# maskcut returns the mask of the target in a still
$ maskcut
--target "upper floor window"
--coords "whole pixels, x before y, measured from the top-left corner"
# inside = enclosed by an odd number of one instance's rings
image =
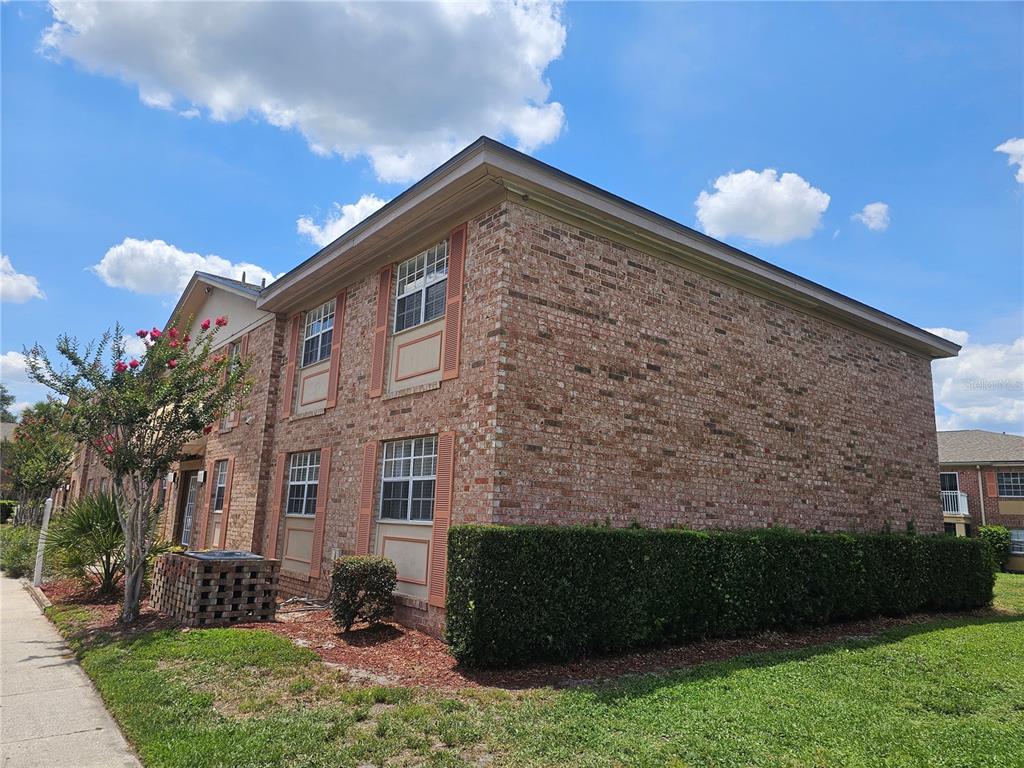
[[[334,299],[313,310],[308,311],[305,316],[305,321],[303,339],[302,366],[306,366],[329,358],[331,349],[336,304]]]
[[[448,273],[448,241],[445,240],[414,257],[399,264],[397,272],[397,298],[394,331],[398,332],[424,323],[444,315],[445,311],[447,273]]]
[[[1001,497],[1024,497],[1024,472],[999,472],[997,475],[998,495]]]
[[[228,374],[232,373],[237,368],[241,361],[241,343],[238,341],[230,343],[227,353],[229,362]],[[234,424],[236,412],[233,410],[224,414],[221,419],[220,428],[223,431],[230,429]]]
[[[437,454],[437,437],[424,437],[384,443],[380,519],[393,520],[431,521],[433,517]]]
[[[214,464],[213,479],[213,497],[212,508],[214,512],[222,512],[224,508],[225,500],[227,473],[227,460],[219,460]]]
[[[311,516],[315,515],[317,499],[320,461],[320,450],[292,454],[289,461],[288,488],[286,514]]]

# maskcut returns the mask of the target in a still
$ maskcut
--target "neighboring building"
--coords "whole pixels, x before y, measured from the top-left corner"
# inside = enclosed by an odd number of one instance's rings
[[[164,533],[193,546],[253,549],[282,559],[282,586],[287,594],[326,595],[331,559],[343,554],[372,552],[387,555],[398,564],[400,620],[437,632],[443,620],[448,526],[454,523],[601,523],[702,528],[787,527],[818,530],[942,529],[934,512],[937,456],[930,361],[957,354],[957,345],[652,213],[488,139],[481,139],[305,262],[264,289],[197,273],[176,308],[177,317],[230,316],[228,343],[253,359],[254,390],[238,414],[228,414],[215,432],[191,445],[168,485]]]
[[[948,533],[958,535],[973,535],[978,525],[1001,525],[1011,530],[1011,555],[1010,570],[1024,571],[1024,436],[978,430],[938,431],[940,487],[944,526]]]

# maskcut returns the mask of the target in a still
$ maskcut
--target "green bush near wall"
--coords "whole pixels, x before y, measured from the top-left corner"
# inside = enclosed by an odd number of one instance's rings
[[[544,660],[553,661],[714,637],[738,636],[766,629],[790,629],[855,618],[980,607],[991,602],[994,579],[989,555],[982,541],[948,536],[808,534],[776,529],[753,532],[710,532],[538,526],[467,526],[455,526],[450,530],[446,632],[453,656],[468,666],[509,666]]]

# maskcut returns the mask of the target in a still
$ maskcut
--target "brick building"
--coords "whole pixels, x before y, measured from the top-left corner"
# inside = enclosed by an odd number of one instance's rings
[[[198,546],[252,549],[282,558],[282,583],[287,593],[324,595],[331,559],[352,552],[380,552],[397,562],[401,620],[436,631],[443,619],[448,525],[455,522],[558,523],[739,528],[775,525],[818,530],[942,529],[934,512],[936,451],[930,360],[957,354],[958,346],[605,192],[489,139],[482,138],[305,262],[265,288],[197,274],[176,308],[177,316],[231,316],[229,349],[253,358],[254,391],[237,414],[227,414],[214,432],[190,447],[167,490],[166,535]]]
[[[938,431],[939,466],[943,521],[947,533],[958,535],[973,535],[980,525],[1001,525],[1011,530],[1011,557],[1008,569],[1024,572],[1024,436],[978,430]]]

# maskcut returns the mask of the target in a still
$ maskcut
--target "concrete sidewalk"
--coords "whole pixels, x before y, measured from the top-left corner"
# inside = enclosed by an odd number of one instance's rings
[[[140,766],[92,685],[57,632],[42,614],[32,597],[18,580],[0,576],[0,764],[4,768],[114,768]]]

